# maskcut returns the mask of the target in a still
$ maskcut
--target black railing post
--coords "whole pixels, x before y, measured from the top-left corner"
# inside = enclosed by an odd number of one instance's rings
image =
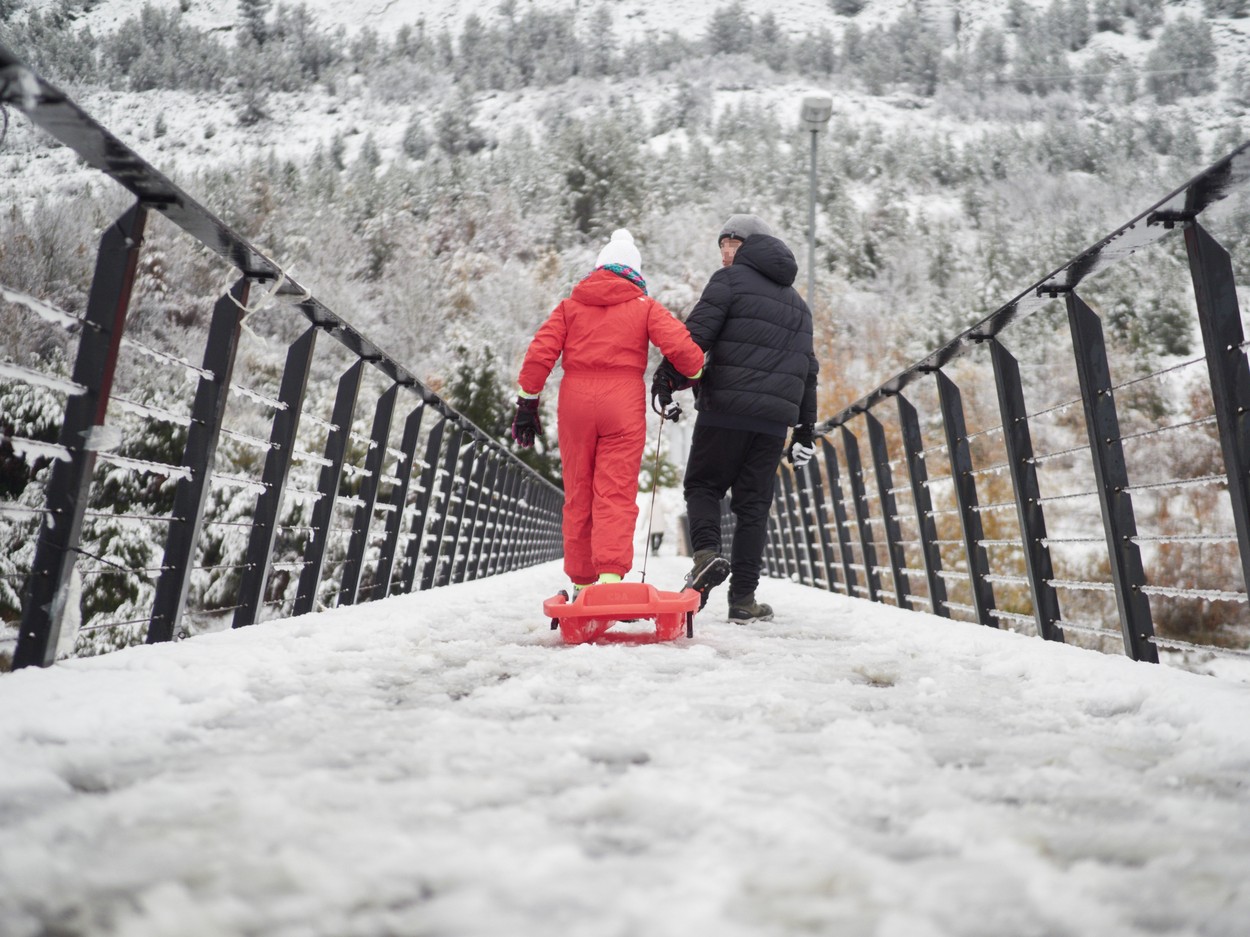
[[[834,511],[834,521],[836,528],[843,576],[847,597],[856,597],[856,577],[852,568],[853,554],[847,530],[848,520],[843,499],[839,474],[836,449],[830,440],[822,437],[821,442],[830,494]]]
[[[562,518],[563,492],[544,482],[552,506],[547,535],[548,549],[548,560],[558,559],[563,556]]]
[[[827,590],[833,592],[837,583],[835,557],[828,526],[829,522],[825,501],[824,490],[819,462],[813,457],[806,467],[811,488],[809,496],[822,558],[825,581]]]
[[[519,543],[517,563],[519,567],[525,567],[537,561],[541,544],[541,531],[545,514],[545,502],[543,494],[532,477],[527,477],[522,481],[521,499],[518,505],[518,525]]]
[[[510,516],[510,548],[508,552],[507,572],[524,566],[527,560],[525,553],[527,548],[528,536],[524,523],[524,515],[529,509],[525,502],[530,482],[529,476],[524,473],[518,473],[515,481]]]
[[[781,528],[782,544],[787,560],[787,577],[801,583],[805,582],[801,550],[802,546],[799,540],[799,525],[796,513],[791,471],[789,465],[781,464],[778,469],[777,475],[780,483],[776,491],[778,502],[778,518]]]
[[[340,606],[355,604],[358,597],[369,541],[369,532],[371,527],[383,470],[388,460],[388,444],[395,405],[400,385],[394,382],[380,396],[376,405],[370,439],[370,447],[365,457],[364,474],[358,496],[360,503],[356,508],[337,601]]]
[[[948,596],[942,576],[942,563],[933,511],[932,498],[928,488],[928,474],[923,454],[923,439],[915,407],[900,393],[897,400],[901,432],[908,470],[932,613],[941,617],[950,617],[947,605]]]
[[[355,409],[365,364],[362,360],[358,360],[340,376],[324,451],[325,464],[319,474],[318,491],[319,497],[314,506],[310,522],[312,533],[307,544],[292,611],[293,617],[313,612],[324,569],[325,558]]]
[[[872,533],[869,522],[866,496],[858,444],[856,437],[844,424],[841,428],[844,450],[847,463],[847,474],[851,490],[865,573],[866,590],[871,601],[879,601],[878,594],[880,586],[876,555]]]
[[[180,479],[176,487],[170,527],[167,534],[161,573],[156,585],[151,619],[145,641],[150,644],[172,640],[180,626],[189,590],[191,570],[200,536],[211,474],[220,437],[237,351],[244,305],[248,302],[250,280],[241,277],[215,304],[203,357],[203,371],[198,382],[181,463],[192,472],[190,478]]]
[[[505,551],[501,557],[502,565],[500,572],[512,571],[518,567],[521,541],[520,526],[520,501],[523,496],[525,477],[525,473],[514,467],[511,473],[507,503],[507,516],[505,526]]]
[[[962,395],[953,381],[939,370],[935,375],[937,383],[953,486],[963,535],[972,600],[978,621],[984,626],[999,627],[993,613],[996,609],[992,587],[987,578],[989,572],[987,555],[982,541],[984,537],[962,402]]]
[[[493,520],[498,506],[496,486],[499,480],[501,465],[501,458],[497,450],[489,449],[485,454],[487,464],[486,471],[482,484],[478,509],[475,519],[475,535],[481,545],[468,570],[467,577],[471,582],[483,576],[495,548],[495,528]]]
[[[449,517],[457,461],[464,432],[454,424],[446,435],[446,443],[443,449],[443,464],[436,474],[439,489],[437,500],[433,502],[432,513],[426,528],[425,557],[420,583],[421,592],[435,586],[435,576]]]
[[[558,532],[560,528],[559,518],[561,501],[555,491],[536,477],[535,484],[540,485],[547,505],[546,520],[542,529],[542,536],[544,547],[542,551],[541,560],[550,561],[562,555],[562,542]]]
[[[815,466],[809,463],[794,470],[794,483],[797,496],[801,538],[806,552],[811,579],[810,585],[818,587],[823,584],[825,589],[832,591],[832,584],[827,575],[827,561],[824,551],[824,541],[814,520],[812,500],[810,496],[808,471]]]
[[[909,583],[905,569],[906,563],[897,516],[898,510],[893,491],[893,481],[886,438],[880,421],[871,413],[864,414],[868,430],[870,446],[872,452],[886,539],[886,548],[894,581],[896,600],[900,608],[911,610],[912,606],[909,596]]]
[[[462,448],[456,471],[452,502],[448,510],[452,524],[450,529],[444,524],[444,537],[447,541],[446,549],[440,559],[435,584],[441,587],[451,583],[454,570],[459,564],[458,554],[462,538],[464,518],[470,494],[471,469],[480,447],[478,440],[467,430],[462,437]]]
[[[522,568],[530,564],[535,542],[533,530],[539,516],[538,511],[539,505],[535,503],[534,484],[532,477],[524,476],[520,480],[515,507],[515,529],[514,568]]]
[[[465,488],[465,498],[457,533],[459,545],[451,580],[455,584],[465,581],[466,572],[473,549],[473,545],[480,536],[480,521],[484,492],[484,479],[490,451],[479,442],[475,447],[472,471]],[[472,510],[468,509],[471,502]]]
[[[384,540],[374,584],[369,596],[374,599],[387,597],[390,593],[392,580],[399,550],[398,543],[403,524],[403,517],[412,474],[419,434],[425,408],[424,404],[419,404],[406,418],[401,445],[401,456],[397,466],[397,482],[390,491],[388,502],[391,509],[387,515],[384,527]]]
[[[556,500],[550,489],[543,485],[535,478],[533,484],[538,496],[541,507],[541,517],[545,519],[536,526],[534,532],[535,542],[534,558],[529,562],[534,563],[549,560],[556,555],[551,549],[551,521],[555,516]]]
[[[1153,641],[1154,630],[1148,597],[1141,591],[1145,578],[1139,549],[1135,540],[1137,530],[1114,400],[1103,332],[1100,319],[1073,291],[1065,296],[1093,463],[1096,483],[1111,567],[1111,576],[1127,654],[1134,659],[1158,663],[1158,653]]]
[[[996,338],[989,342],[996,383],[1008,465],[1013,485],[1035,618],[1040,635],[1047,640],[1064,641],[1059,601],[1052,583],[1054,577],[1049,549],[1046,543],[1047,532],[1038,483],[1031,438],[1018,361]]]
[[[1247,421],[1250,417],[1250,372],[1244,347],[1245,340],[1231,260],[1227,251],[1196,221],[1186,225],[1184,232],[1209,376],[1239,548],[1244,587],[1250,590],[1250,432]]]
[[[774,497],[772,506],[767,516],[767,525],[768,531],[765,542],[764,563],[764,570],[769,577],[782,579],[787,578],[787,573],[784,563],[784,551],[782,547],[782,526],[780,518],[780,508],[777,495],[780,484],[778,479],[774,479]]]
[[[270,444],[262,474],[263,491],[258,495],[239,591],[239,602],[233,617],[232,627],[239,628],[254,624],[258,618],[270,572],[277,535],[279,514],[283,501],[310,370],[318,328],[310,327],[289,347],[279,392],[280,408],[275,411],[271,431]]]
[[[70,585],[98,449],[103,441],[95,435],[104,424],[147,217],[146,209],[138,202],[105,231],[101,239],[72,378],[85,392],[68,397],[58,443],[70,452],[70,461],[53,460],[45,500],[48,513],[42,523],[24,596],[22,620],[13,662],[14,669],[32,665],[47,666],[54,662],[71,591]]]
[[[510,569],[512,550],[512,517],[514,517],[514,503],[516,496],[516,479],[519,474],[511,460],[504,460],[504,479],[499,484],[499,510],[495,514],[495,547],[491,552],[490,565],[486,567],[486,576],[492,576]]]
[[[421,563],[428,516],[447,420],[441,415],[427,436],[422,472],[419,479],[408,540],[405,549],[405,560],[402,572],[403,594],[411,593],[416,583],[416,574]]]

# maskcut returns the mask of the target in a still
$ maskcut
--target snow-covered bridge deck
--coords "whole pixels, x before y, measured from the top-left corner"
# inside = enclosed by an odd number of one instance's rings
[[[0,678],[0,925],[2,934],[235,935],[782,935],[1243,935],[1250,915],[1250,689],[1237,678],[1202,676],[769,581],[760,594],[779,609],[774,623],[742,628],[717,619],[725,596],[715,595],[689,643],[564,647],[541,614],[541,600],[562,581],[557,563],[522,572],[235,631],[15,672]],[[648,582],[679,582],[685,560],[651,559]]]

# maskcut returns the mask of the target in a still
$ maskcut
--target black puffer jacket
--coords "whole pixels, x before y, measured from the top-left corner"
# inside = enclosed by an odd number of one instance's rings
[[[699,423],[784,436],[791,425],[815,422],[818,363],[814,354],[812,314],[793,286],[798,267],[793,253],[780,239],[765,235],[751,235],[740,246],[731,265],[714,272],[686,323],[695,342],[711,355],[696,401]]]

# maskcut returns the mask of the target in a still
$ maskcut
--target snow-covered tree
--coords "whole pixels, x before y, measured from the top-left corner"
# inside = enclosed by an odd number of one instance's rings
[[[1209,23],[1182,15],[1166,26],[1161,33],[1157,43],[1146,59],[1146,87],[1159,103],[1171,103],[1182,97],[1204,93],[1216,88],[1215,71],[1218,58]]]
[[[264,45],[269,35],[269,28],[267,20],[271,11],[272,0],[238,0],[239,18],[243,33],[259,46]]]

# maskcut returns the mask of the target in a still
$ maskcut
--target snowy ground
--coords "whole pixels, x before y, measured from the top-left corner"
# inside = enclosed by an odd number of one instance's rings
[[[556,565],[363,606],[0,676],[0,933],[205,937],[212,935],[676,935],[819,934],[933,937],[940,935],[1245,935],[1250,915],[1250,695],[1246,685],[872,605],[786,583],[764,582],[760,595],[779,609],[773,624],[742,627],[725,623],[723,589],[697,621],[695,639],[662,645],[563,646],[541,614],[541,600],[562,582]],[[676,585],[689,562],[671,555],[649,560],[647,582]]]

